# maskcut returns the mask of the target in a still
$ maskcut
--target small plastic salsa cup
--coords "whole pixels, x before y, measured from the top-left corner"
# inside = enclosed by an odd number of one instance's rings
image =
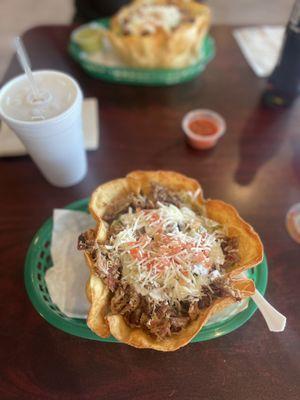
[[[185,116],[182,121],[182,128],[185,133],[188,142],[193,148],[200,149],[208,149],[214,147],[219,139],[225,132],[226,128],[226,124],[224,119],[217,113],[213,111],[206,109],[199,109],[188,112]]]

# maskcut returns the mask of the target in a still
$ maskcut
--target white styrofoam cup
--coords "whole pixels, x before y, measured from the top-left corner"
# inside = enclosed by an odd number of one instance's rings
[[[15,119],[6,114],[1,104],[3,98],[11,87],[20,81],[28,78],[23,74],[13,79],[4,85],[0,91],[0,116],[5,122],[16,134],[23,143],[31,157],[41,171],[44,176],[51,184],[61,187],[65,187],[73,185],[81,181],[87,173],[87,166],[86,154],[84,146],[82,122],[82,105],[83,97],[82,92],[77,82],[70,76],[62,72],[50,70],[42,70],[33,72],[34,76],[41,74],[53,74],[60,75],[61,78],[66,79],[74,86],[76,93],[74,100],[68,108],[57,116],[48,119],[37,121],[23,121]]]

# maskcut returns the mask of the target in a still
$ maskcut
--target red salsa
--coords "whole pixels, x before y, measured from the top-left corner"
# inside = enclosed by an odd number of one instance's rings
[[[213,121],[206,119],[195,119],[190,122],[188,126],[191,131],[196,134],[203,136],[208,136],[213,135],[218,131],[218,127]]]

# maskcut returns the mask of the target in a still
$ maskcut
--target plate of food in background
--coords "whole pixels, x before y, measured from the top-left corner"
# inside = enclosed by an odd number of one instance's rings
[[[141,85],[172,85],[190,80],[199,75],[214,56],[215,52],[214,40],[208,33],[211,18],[209,8],[194,1],[172,0],[137,0],[120,9],[111,19],[100,19],[81,26],[74,30],[71,35],[69,47],[69,53],[82,67],[90,76],[112,82]]]

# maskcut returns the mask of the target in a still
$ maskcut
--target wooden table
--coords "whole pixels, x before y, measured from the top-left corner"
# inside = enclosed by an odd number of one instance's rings
[[[300,102],[283,111],[264,109],[259,102],[265,82],[254,75],[245,61],[228,27],[214,27],[212,31],[217,47],[217,55],[202,76],[191,82],[169,88],[146,88],[113,85],[89,78],[67,55],[66,48],[71,27],[63,26],[36,27],[24,35],[34,69],[53,68],[71,73],[80,83],[86,96],[98,97],[101,126],[100,149],[89,153],[89,174],[79,185],[66,189],[55,188],[46,182],[28,157],[0,159],[1,259],[0,300],[1,318],[0,399],[62,399],[66,400],[109,399],[173,399],[231,399],[295,400],[300,398],[299,350],[299,317],[300,247],[289,238],[284,223],[287,210],[294,203],[300,201]],[[202,184],[207,197],[220,198],[236,206],[244,218],[252,224],[261,235],[269,262],[269,281],[266,298],[289,319],[284,333],[270,333],[258,311],[248,323],[233,333],[215,340],[190,345],[174,353],[164,354],[158,352],[137,350],[121,344],[104,344],[70,336],[52,327],[36,313],[28,299],[24,288],[23,275],[24,258],[32,236],[55,207],[61,207],[77,199],[87,197],[98,184],[125,174],[136,168],[145,169],[173,169],[198,179]],[[185,144],[180,125],[184,112],[199,107],[210,108],[222,114],[227,122],[227,133],[214,150],[203,152],[194,151]],[[14,58],[3,81],[21,72]]]

